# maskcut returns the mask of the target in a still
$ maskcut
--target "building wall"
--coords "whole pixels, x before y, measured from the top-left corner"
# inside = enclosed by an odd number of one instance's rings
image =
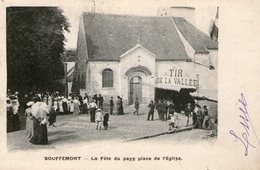
[[[139,48],[127,55],[122,57],[120,63],[120,69],[121,89],[121,93],[124,100],[125,100],[127,104],[129,100],[129,83],[130,79],[134,76],[140,76],[142,79],[142,103],[144,104],[148,104],[150,100],[154,100],[154,84],[155,64],[155,56],[152,54],[141,48]],[[151,75],[147,75],[141,72],[134,72],[128,75],[124,74],[131,68],[139,66],[139,65],[147,68],[151,71]]]
[[[86,68],[86,74],[87,72],[86,81],[86,88],[85,92],[92,96],[95,94],[102,94],[106,100],[110,100],[108,99],[112,96],[121,96],[125,104],[129,104],[129,83],[130,79],[134,76],[140,76],[142,79],[142,104],[148,104],[150,100],[154,100],[154,84],[155,78],[154,80],[155,68],[155,56],[152,56],[151,54],[140,48],[126,55],[121,58],[120,62],[116,61],[89,61]],[[110,88],[102,88],[102,71],[107,68],[113,70],[114,76],[114,87]],[[132,72],[127,75],[125,73],[130,69],[139,66],[147,67],[151,71],[151,75],[148,75],[141,71],[136,71]]]
[[[188,88],[198,88],[200,93],[202,93],[207,96],[216,95],[217,91],[217,70],[211,70],[207,67],[202,66],[192,63],[194,62],[178,61],[155,61],[151,56],[147,55],[141,51],[139,51],[121,60],[121,62],[111,61],[101,61],[89,62],[87,66],[87,80],[86,91],[89,95],[93,96],[95,94],[102,94],[107,102],[111,96],[121,96],[125,104],[129,104],[129,83],[130,79],[134,76],[140,76],[142,79],[142,100],[143,104],[147,104],[150,100],[154,100],[154,91],[156,86],[170,89],[174,89],[178,90],[183,87]],[[114,77],[114,87],[110,88],[102,88],[102,71],[107,68],[113,69]],[[130,74],[126,76],[125,73],[131,68],[139,65],[145,66],[150,69],[152,73],[151,75],[147,75],[142,72],[137,71]],[[184,79],[183,80],[187,79],[187,85],[175,84],[174,82],[174,78]],[[141,61],[136,61],[138,55],[142,55]],[[171,77],[172,73],[172,78],[170,84],[167,77]],[[158,79],[162,78],[162,84],[158,83]],[[168,71],[172,68],[172,72]],[[191,80],[191,83],[188,81]],[[196,84],[199,83],[199,86]]]
[[[101,94],[103,95],[105,100],[110,100],[108,99],[112,96],[117,96],[120,94],[119,83],[119,62],[113,61],[98,61],[92,62],[94,61],[89,61],[87,65],[86,70],[87,75],[86,78],[86,88],[85,92],[89,95],[92,96],[95,94]],[[113,71],[114,80],[113,84],[114,83],[113,87],[102,87],[102,73],[107,67]]]

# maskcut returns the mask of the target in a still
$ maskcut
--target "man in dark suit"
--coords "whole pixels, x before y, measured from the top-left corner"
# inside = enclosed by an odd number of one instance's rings
[[[136,110],[132,113],[134,114],[137,114],[138,116],[139,110],[139,102],[137,97],[134,105]]]
[[[110,102],[110,115],[113,115],[113,110],[114,104],[113,97],[111,97]]]
[[[150,116],[152,116],[151,120],[153,121],[154,115],[155,104],[153,103],[153,99],[150,104],[147,106],[150,108],[148,114],[147,120],[150,120]]]

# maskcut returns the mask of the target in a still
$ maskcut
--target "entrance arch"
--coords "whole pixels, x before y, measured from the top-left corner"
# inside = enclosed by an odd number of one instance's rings
[[[141,102],[142,104],[142,78],[139,76],[135,76],[131,77],[131,78],[129,82],[129,105],[130,105],[134,104],[134,100],[135,101],[137,97],[140,104]]]

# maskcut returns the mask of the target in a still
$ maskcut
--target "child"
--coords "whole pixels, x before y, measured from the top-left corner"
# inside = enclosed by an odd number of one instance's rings
[[[179,119],[180,121],[179,116],[177,112],[174,112],[174,116],[175,128],[178,128],[179,126]]]
[[[101,109],[97,109],[96,116],[95,114],[96,126],[96,130],[99,130],[97,129],[101,130],[102,122],[103,118],[102,114]]]
[[[173,114],[169,114],[170,118],[169,122],[170,121],[169,126],[169,130],[170,132],[173,128],[174,130],[175,119]]]
[[[108,128],[109,114],[110,113],[106,112],[103,118],[103,125],[105,130],[109,129]]]

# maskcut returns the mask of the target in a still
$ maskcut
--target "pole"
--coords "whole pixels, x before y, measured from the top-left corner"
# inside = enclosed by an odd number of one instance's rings
[[[67,85],[68,87],[67,80],[67,64],[65,60],[64,64],[64,68],[65,82],[65,96],[67,99],[68,95],[68,89]]]

